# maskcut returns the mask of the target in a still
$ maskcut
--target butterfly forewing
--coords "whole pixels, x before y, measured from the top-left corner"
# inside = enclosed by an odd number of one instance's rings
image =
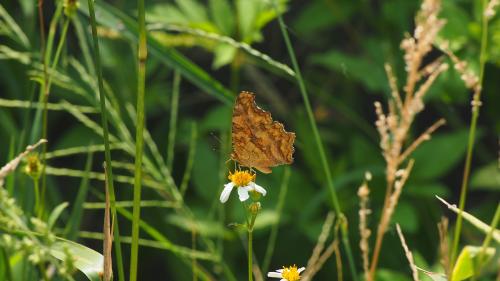
[[[273,120],[270,113],[263,110],[256,105],[255,100],[255,94],[248,92],[241,92],[237,98],[233,111],[232,124],[232,151],[231,158],[243,166],[255,168],[264,173],[271,173],[270,167],[286,164],[291,164],[293,161],[293,154],[294,150],[293,145],[295,138],[295,134],[291,132],[285,132],[283,124]]]

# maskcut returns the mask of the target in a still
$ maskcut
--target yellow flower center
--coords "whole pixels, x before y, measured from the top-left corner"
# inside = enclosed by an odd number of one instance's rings
[[[255,180],[255,174],[252,174],[248,171],[237,171],[234,173],[230,173],[228,177],[228,179],[232,181],[235,186],[239,187],[248,185],[250,182]]]
[[[288,267],[283,267],[282,277],[288,281],[295,281],[300,280],[300,273],[298,272],[298,268],[294,265],[287,268]]]

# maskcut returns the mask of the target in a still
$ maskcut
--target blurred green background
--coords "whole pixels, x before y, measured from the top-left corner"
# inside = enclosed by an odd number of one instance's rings
[[[179,0],[175,1],[145,1],[150,40],[146,82],[146,125],[151,137],[145,155],[159,168],[158,158],[173,158],[172,177],[178,186],[186,185],[184,200],[196,219],[170,208],[143,208],[141,218],[178,246],[192,247],[192,225],[197,227],[197,249],[205,250],[207,245],[200,236],[216,249],[238,280],[244,280],[246,273],[245,239],[226,225],[232,222],[243,222],[244,212],[234,194],[226,205],[217,201],[229,168],[231,111],[235,95],[242,90],[256,92],[258,104],[297,135],[294,159],[276,244],[270,270],[289,264],[306,265],[327,213],[333,207],[299,90],[286,65],[291,65],[279,28],[274,7],[266,0],[211,0],[207,1]],[[362,182],[365,171],[372,172],[370,227],[375,231],[385,190],[384,160],[379,149],[373,102],[388,100],[390,93],[383,66],[386,61],[392,64],[401,83],[406,78],[399,42],[414,26],[414,16],[421,1],[313,0],[309,1],[280,1],[279,5],[296,51],[331,167],[342,209],[348,219],[350,238],[358,271],[362,271],[359,249],[357,189]],[[440,77],[426,97],[426,109],[415,122],[411,136],[416,137],[441,116],[448,122],[414,153],[415,165],[392,221],[400,224],[420,267],[438,269],[438,233],[436,225],[442,215],[456,218],[434,198],[438,195],[453,203],[458,202],[471,110],[471,95],[456,72],[451,68]],[[48,128],[49,152],[80,146],[79,153],[48,159],[48,205],[53,206],[69,200],[70,206],[60,222],[60,229],[64,228],[82,183],[89,186],[86,202],[102,201],[103,182],[95,179],[84,181],[87,146],[102,144],[102,138],[89,124],[100,124],[94,67],[91,57],[91,38],[86,1],[81,1],[78,13],[71,19],[48,101],[63,109],[49,111]],[[10,106],[7,100],[37,101],[42,69],[40,63],[40,39],[36,6],[33,0],[3,1],[0,25],[0,152],[2,163],[40,137],[37,110]],[[133,0],[96,1],[104,76],[111,115],[111,133],[121,142],[133,146],[134,129],[136,92],[136,4]],[[500,75],[500,18],[497,14],[490,22],[489,45],[476,146],[472,162],[471,186],[466,209],[488,224],[491,220],[498,200],[498,161],[500,122],[498,79]],[[477,72],[480,42],[480,1],[443,1],[442,17],[448,22],[438,37],[448,40],[453,51]],[[190,264],[171,251],[141,247],[139,259],[139,280],[192,280]],[[276,207],[285,168],[278,167],[270,175],[258,174],[257,182],[269,191],[262,201],[264,213],[258,218],[254,244],[257,261],[264,259],[271,226],[277,223]],[[385,238],[380,262],[381,280],[411,280],[410,271],[393,224]],[[19,203],[28,211],[33,201],[31,182],[23,173],[17,172],[10,184]],[[160,190],[170,182],[148,170],[146,176],[158,190],[144,185],[143,200],[169,200]],[[101,231],[102,214],[100,210],[85,209],[80,231]],[[114,174],[133,176],[130,167],[135,159],[118,147],[111,155],[118,162]],[[466,223],[462,243],[479,245],[485,236]],[[317,276],[315,280],[336,280],[335,262],[331,258]],[[132,185],[116,181],[117,200],[132,200]],[[199,261],[218,280],[226,280],[222,273],[224,266],[217,262]],[[59,1],[44,1],[45,23],[48,31]],[[172,107],[173,80],[176,73],[181,76],[178,106]],[[98,150],[93,156],[91,171],[102,173],[103,152]],[[168,155],[167,142],[172,129],[176,131],[173,155]],[[130,221],[120,216],[120,233],[130,235]],[[80,242],[99,250],[101,241],[80,237]],[[56,43],[60,37],[65,16],[54,23]],[[178,108],[178,117],[174,128],[170,119],[172,108]],[[4,14],[9,14],[21,30],[14,29]],[[345,280],[349,280],[347,261],[343,255]],[[432,51],[429,60],[443,54],[438,51]],[[63,168],[82,171],[74,176]],[[129,249],[127,244],[124,248],[127,258]],[[151,239],[145,232],[140,236]]]

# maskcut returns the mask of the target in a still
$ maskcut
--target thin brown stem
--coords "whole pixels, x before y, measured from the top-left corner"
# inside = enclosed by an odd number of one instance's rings
[[[444,119],[440,119],[436,122],[430,127],[422,134],[409,146],[406,149],[401,155],[399,158],[398,162],[400,163],[404,161],[419,145],[425,141],[429,140],[432,133],[438,129],[438,128],[443,125],[447,123]]]

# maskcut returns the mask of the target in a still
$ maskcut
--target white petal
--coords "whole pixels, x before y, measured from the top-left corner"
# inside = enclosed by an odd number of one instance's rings
[[[269,272],[267,276],[273,278],[282,278],[282,277],[281,273],[275,272]]]
[[[224,203],[227,201],[234,186],[234,183],[231,182],[224,185],[224,188],[220,196],[220,200],[223,204]]]
[[[283,271],[283,269],[280,269],[276,270],[277,272],[282,273]]]
[[[298,269],[298,273],[300,273],[305,270],[305,267],[302,267]]]
[[[265,196],[267,192],[266,191],[264,188],[252,182],[251,183],[252,189],[260,193],[264,196]]]
[[[249,197],[248,190],[249,190],[248,186],[243,186],[245,187],[238,187],[238,193],[240,201],[246,201]]]

